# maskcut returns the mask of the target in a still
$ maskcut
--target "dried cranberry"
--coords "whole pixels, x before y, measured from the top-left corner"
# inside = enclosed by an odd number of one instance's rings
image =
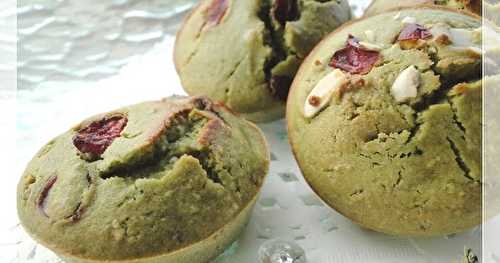
[[[293,21],[298,19],[299,17],[298,6],[297,0],[276,0],[273,7],[273,15],[276,20],[282,25],[283,25],[288,21]]]
[[[292,83],[292,78],[291,78],[287,76],[272,76],[270,82],[269,86],[271,91],[271,94],[276,98],[283,101],[286,101],[289,89]]]
[[[422,26],[418,24],[407,24],[400,33],[398,37],[398,41],[412,40],[427,39],[431,37],[432,37],[432,35],[429,30]]]
[[[127,124],[127,118],[123,116],[112,116],[114,117],[105,118],[91,123],[87,126],[79,130],[77,134],[74,136],[73,141],[74,146],[81,152],[85,154],[89,154],[93,156],[100,156],[114,140],[115,138],[119,137],[121,132]]]
[[[349,35],[346,45],[346,47],[334,53],[329,65],[332,67],[341,69],[353,74],[366,74],[370,71],[380,58],[380,53],[377,51],[366,50],[359,44],[359,40],[353,36]]]
[[[229,0],[212,0],[211,4],[210,5],[207,9],[205,14],[205,18],[208,26],[214,26],[219,24],[224,16],[229,6]]]
[[[56,182],[57,180],[57,176],[53,176],[48,179],[40,194],[38,199],[37,200],[37,206],[44,216],[48,217],[48,216],[45,210],[46,204],[46,200],[50,191]]]

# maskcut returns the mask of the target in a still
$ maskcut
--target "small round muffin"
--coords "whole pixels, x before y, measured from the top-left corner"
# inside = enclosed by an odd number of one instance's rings
[[[385,13],[362,19],[345,26],[325,38],[311,53],[302,65],[293,83],[287,106],[287,118],[290,143],[305,179],[322,199],[339,212],[364,227],[389,234],[411,236],[432,236],[459,232],[479,224],[481,220],[481,126],[482,106],[481,63],[481,38],[479,17],[443,8],[420,7]]]
[[[31,236],[69,262],[99,262],[176,263],[209,262],[235,240],[246,224],[268,169],[269,154],[264,137],[256,126],[234,115],[223,106],[215,104],[204,98],[171,97],[160,101],[147,102],[123,108],[87,119],[67,132],[57,137],[42,148],[28,165],[18,185],[17,198],[18,213],[23,226]]]
[[[346,0],[327,0],[323,1],[309,0],[204,0],[191,13],[178,33],[174,53],[174,61],[184,89],[190,94],[207,96],[215,101],[222,101],[227,106],[249,120],[260,122],[273,120],[284,116],[285,103],[292,80],[301,62],[321,38],[351,18],[350,8]]]
[[[476,14],[480,15],[482,11],[482,0],[396,0],[398,1],[390,0],[373,0],[371,4],[365,12],[365,15],[371,15],[389,10],[395,8],[406,7],[410,7],[420,5],[435,5],[453,8],[455,9],[468,11]]]

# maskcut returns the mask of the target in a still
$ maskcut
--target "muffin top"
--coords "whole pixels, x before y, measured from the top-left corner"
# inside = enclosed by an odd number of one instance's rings
[[[370,15],[388,10],[393,8],[404,7],[409,7],[419,5],[435,5],[447,7],[459,10],[463,10],[471,12],[479,15],[482,11],[482,0],[400,0],[396,1],[392,0],[374,0],[371,4],[366,10],[366,14]]]
[[[222,101],[230,108],[253,120],[268,120],[281,116],[284,111],[284,103],[292,80],[302,60],[322,37],[352,17],[346,0],[335,1],[295,0],[288,1],[276,0],[258,0],[244,1],[222,0],[205,0],[200,3],[186,20],[177,37],[174,54],[175,64],[185,90],[192,95],[205,95],[216,101]]]
[[[287,116],[289,136],[295,156],[307,181],[328,204],[357,223],[378,231],[402,235],[434,235],[458,232],[481,222],[481,115],[482,109],[480,20],[476,17],[441,8],[422,7],[385,13],[356,21],[337,30],[319,44],[302,65],[292,86],[287,107]]]
[[[256,197],[268,169],[269,155],[264,138],[256,126],[234,115],[223,106],[215,104],[204,98],[171,97],[163,100],[141,103],[92,117],[51,141],[40,150],[28,165],[18,186],[18,211],[22,224],[32,236],[46,246],[59,253],[80,258],[100,260],[116,260],[149,257],[167,253],[205,239],[229,222]]]

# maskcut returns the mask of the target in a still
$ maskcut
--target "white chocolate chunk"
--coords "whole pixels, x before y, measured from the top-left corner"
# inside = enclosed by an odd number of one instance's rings
[[[360,41],[359,43],[361,47],[362,47],[367,50],[374,51],[379,51],[383,49],[383,47],[379,45],[370,43],[368,42]]]
[[[403,20],[401,22],[404,24],[416,24],[417,22],[416,18],[407,16],[408,17],[403,18]]]
[[[305,103],[304,110],[304,115],[306,118],[310,118],[317,114],[320,110],[327,106],[331,99],[331,98],[335,91],[344,85],[349,81],[348,75],[344,73],[339,69],[335,69],[335,70],[328,74],[320,80],[312,90],[308,96]]]
[[[412,65],[401,72],[393,84],[391,88],[391,92],[396,101],[401,103],[406,101],[417,96],[417,89],[420,84],[420,73],[415,66]]]
[[[375,42],[375,37],[376,39],[374,31],[370,30],[366,30],[365,33],[366,37],[369,42]]]

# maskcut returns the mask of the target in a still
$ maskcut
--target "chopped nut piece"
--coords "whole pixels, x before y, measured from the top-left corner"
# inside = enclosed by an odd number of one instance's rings
[[[366,50],[375,51],[381,51],[383,49],[382,46],[375,44],[374,44],[367,42],[361,41],[360,40],[359,45]]]
[[[442,45],[443,46],[452,44],[452,43],[448,35],[444,34],[440,34],[442,35],[438,35],[434,40],[438,45]]]
[[[348,75],[344,73],[339,69],[335,69],[320,80],[312,90],[308,96],[304,108],[304,115],[306,118],[310,118],[317,114],[320,110],[327,106],[332,96],[335,91],[349,82]]]
[[[391,92],[397,102],[404,102],[408,100],[417,96],[417,89],[420,84],[420,73],[414,65],[413,65],[402,71],[393,84],[391,88]]]
[[[427,46],[427,42],[423,40],[419,39],[417,40],[405,40],[399,41],[399,45],[401,49],[405,50],[414,49],[419,49],[424,47]]]
[[[444,23],[437,23],[431,27],[429,31],[434,37],[434,42],[441,46],[444,45],[448,45],[452,44],[450,33],[449,28],[450,30],[450,26]]]
[[[371,42],[375,42],[375,38],[376,39],[374,31],[370,30],[366,30],[365,33],[367,40]]]
[[[416,18],[407,16],[407,17],[404,18],[401,22],[404,24],[416,24],[417,22]]]

